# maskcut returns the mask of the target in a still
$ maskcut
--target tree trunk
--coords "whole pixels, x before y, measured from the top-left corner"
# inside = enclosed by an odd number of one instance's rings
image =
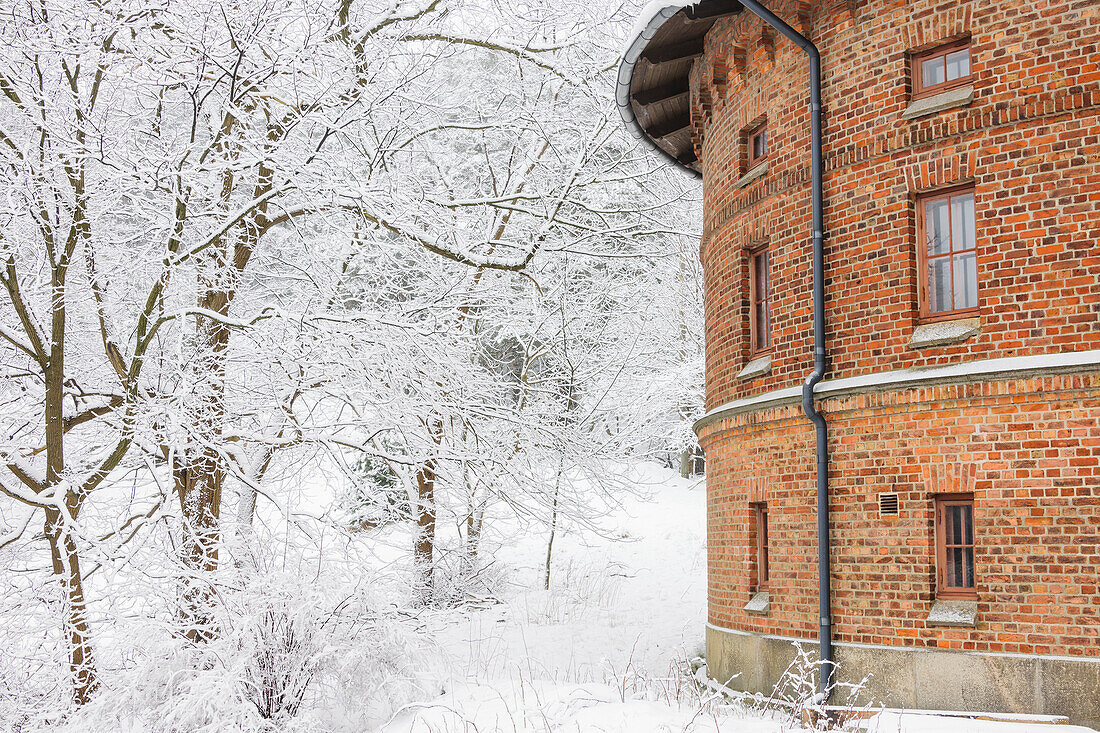
[[[684,448],[680,454],[680,474],[682,478],[690,478],[693,474],[693,451],[689,448]]]
[[[199,343],[208,350],[203,356],[208,365],[208,391],[203,398],[204,418],[197,427],[205,445],[184,451],[177,459],[173,471],[184,522],[180,556],[186,572],[182,585],[180,612],[185,636],[193,642],[206,642],[218,633],[214,612],[214,595],[211,575],[219,568],[220,516],[222,493],[226,472],[221,457],[214,447],[220,442],[225,414],[225,361],[229,343],[229,330],[226,324],[198,315],[196,325]],[[199,307],[227,315],[230,298],[223,292],[207,291],[199,300]]]
[[[250,529],[255,513],[257,503],[258,493],[254,487],[250,486],[244,486],[239,498],[237,510],[237,520],[238,528],[242,533]]]
[[[480,480],[476,478],[471,479],[471,473],[468,466],[464,466],[464,481],[467,492],[467,513],[465,523],[465,546],[463,571],[467,576],[471,576],[478,571],[478,556],[484,516],[488,500],[488,492],[479,493]]]
[[[68,649],[72,695],[76,705],[84,705],[99,686],[90,640],[90,633],[77,546],[59,509],[45,509],[44,533],[50,543],[53,572],[59,581],[63,606],[62,630]],[[65,263],[54,267],[52,286],[50,354],[44,372],[44,406],[46,457],[45,488],[56,487],[61,483],[65,468],[63,407],[64,391],[64,361],[66,313],[65,304]],[[65,509],[69,519],[76,520],[82,499],[71,487],[65,491]]]
[[[485,502],[481,501],[471,507],[466,523],[466,555],[469,565],[470,572],[476,571],[477,561],[484,517],[485,507]]]
[[[180,557],[186,572],[182,582],[180,612],[184,635],[193,642],[205,642],[216,636],[218,629],[214,614],[214,597],[211,575],[217,570],[219,560],[221,491],[224,478],[224,471],[217,456],[209,448],[188,460],[188,455],[178,459],[174,472],[177,493],[180,499],[184,522],[180,547]]]
[[[558,506],[562,469],[561,462],[559,465],[555,480],[555,489],[552,502],[552,509],[549,538],[548,539],[545,565],[544,584],[545,591],[550,589],[552,550],[556,532],[556,523],[558,512]]]
[[[417,491],[417,534],[414,546],[414,562],[420,575],[419,595],[422,603],[430,602],[433,592],[433,578],[434,552],[436,529],[436,516],[435,497],[436,465],[434,459],[429,459],[416,473]]]
[[[473,576],[479,569],[479,563],[478,558],[486,508],[488,499],[485,497],[470,506],[470,510],[466,520],[466,536],[464,561],[465,565],[464,569],[467,576]]]
[[[65,527],[60,513],[56,510],[47,510],[44,531],[50,545],[54,573],[61,585],[61,596],[63,604],[62,625],[63,636],[67,642],[73,702],[78,705],[86,704],[99,686],[90,640],[90,634],[77,545]]]
[[[434,552],[436,537],[436,511],[435,486],[438,476],[438,467],[434,454],[426,459],[416,473],[417,493],[416,509],[417,523],[417,533],[413,550],[414,564],[420,575],[418,594],[421,602],[426,604],[431,601],[434,593]],[[441,445],[443,437],[443,422],[437,418],[426,424],[430,436],[437,448]]]

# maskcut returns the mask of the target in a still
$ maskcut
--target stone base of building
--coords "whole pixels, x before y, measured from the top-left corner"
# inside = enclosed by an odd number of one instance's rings
[[[839,682],[855,684],[865,681],[856,705],[874,704],[892,708],[1056,715],[1068,717],[1070,723],[1100,729],[1100,659],[985,653],[839,643],[834,645]],[[799,654],[795,642],[816,662],[818,645],[814,642],[722,629],[708,625],[706,632],[706,657],[711,677],[737,691],[771,694]],[[832,702],[843,703],[840,692]]]

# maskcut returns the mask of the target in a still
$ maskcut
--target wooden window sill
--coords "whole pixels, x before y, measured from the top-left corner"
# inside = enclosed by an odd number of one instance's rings
[[[950,627],[977,628],[977,601],[960,599],[936,599],[926,621],[928,627]]]
[[[974,100],[974,85],[968,85],[914,100],[911,103],[901,115],[902,119],[909,120],[934,114],[951,109],[968,105]]]
[[[768,166],[767,161],[763,161],[752,168],[744,175],[733,184],[735,188],[742,188],[762,177],[767,173]]]
[[[914,331],[907,345],[912,349],[917,349],[959,343],[967,340],[980,333],[981,329],[980,318],[975,317],[940,321],[920,325]]]
[[[768,374],[771,370],[772,359],[770,355],[765,354],[752,360],[737,374],[736,378],[741,381],[754,379]]]
[[[747,613],[755,615],[767,615],[769,611],[770,603],[769,591],[765,590],[754,594],[752,598],[743,610]]]

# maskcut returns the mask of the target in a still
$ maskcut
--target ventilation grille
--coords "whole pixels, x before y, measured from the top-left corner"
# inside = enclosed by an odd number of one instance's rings
[[[880,516],[885,517],[895,517],[899,515],[899,499],[897,493],[882,493],[879,497],[879,504]]]

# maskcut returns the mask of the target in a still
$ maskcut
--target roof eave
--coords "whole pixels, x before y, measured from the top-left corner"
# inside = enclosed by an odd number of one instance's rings
[[[634,136],[643,139],[664,158],[698,178],[702,173],[692,143],[689,79],[695,61],[703,52],[705,36],[721,18],[740,13],[744,8],[738,0],[652,0],[641,13],[619,65],[615,93],[617,107],[624,122]]]
[[[650,16],[638,34],[631,40],[621,59],[616,80],[615,100],[620,115],[632,135],[645,141],[650,147],[667,160],[696,177],[701,177],[701,171],[685,163],[657,144],[640,125],[631,103],[632,91],[631,87],[636,65],[657,31],[671,18],[686,8],[692,7],[695,3],[690,1],[662,6],[647,5],[647,10],[652,9]],[[639,24],[643,23],[640,17]]]

